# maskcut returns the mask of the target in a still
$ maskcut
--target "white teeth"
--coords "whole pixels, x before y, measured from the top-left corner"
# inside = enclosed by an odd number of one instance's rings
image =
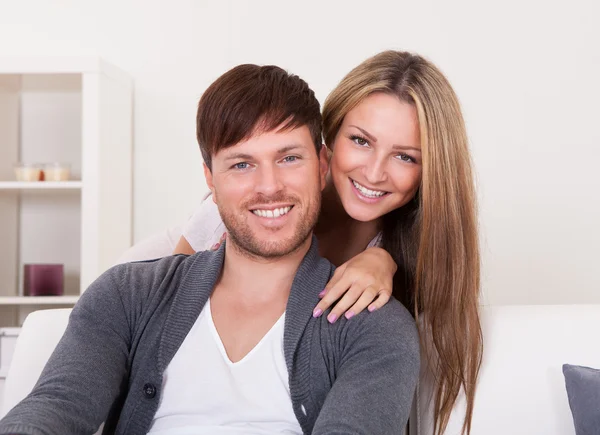
[[[368,189],[365,187],[357,183],[356,181],[352,180],[352,182],[357,189],[365,196],[373,198],[380,197],[387,193],[383,191],[376,191]]]
[[[284,207],[272,210],[262,210],[260,209],[252,210],[253,213],[258,216],[268,218],[276,218],[282,216],[286,214],[290,211],[292,207],[288,206],[289,207]]]

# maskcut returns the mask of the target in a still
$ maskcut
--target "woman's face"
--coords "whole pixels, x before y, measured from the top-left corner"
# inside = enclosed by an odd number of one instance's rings
[[[346,212],[354,219],[365,222],[375,220],[412,200],[420,184],[422,167],[421,147],[418,120],[414,105],[402,101],[395,96],[382,93],[376,93],[369,96],[346,115],[332,147],[333,155],[330,162],[331,168],[331,177]]]

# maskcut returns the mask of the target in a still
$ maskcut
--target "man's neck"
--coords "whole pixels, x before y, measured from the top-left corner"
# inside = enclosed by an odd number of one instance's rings
[[[262,258],[247,254],[228,240],[225,247],[225,256],[223,270],[217,286],[222,291],[239,293],[240,297],[256,303],[266,302],[270,300],[288,296],[296,273],[304,257],[310,248],[312,237],[308,237],[306,241],[295,251],[282,257],[274,258]]]

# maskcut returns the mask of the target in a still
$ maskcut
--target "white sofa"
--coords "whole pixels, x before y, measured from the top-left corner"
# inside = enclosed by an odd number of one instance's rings
[[[600,348],[598,336],[600,329],[600,305],[534,305],[528,306],[505,306],[487,307],[483,309],[484,355],[476,397],[472,425],[472,435],[575,435],[574,425],[569,406],[562,369],[564,363],[600,368]],[[413,411],[418,423],[411,431],[411,435],[432,434],[430,380],[425,372],[419,385],[418,404]],[[450,435],[459,435],[464,413],[464,400],[456,405],[446,433]]]
[[[575,435],[562,370],[563,363],[600,368],[600,348],[597,335],[600,330],[600,305],[553,305],[547,306],[501,306],[484,308],[482,312],[485,349],[473,419],[472,435]],[[46,310],[33,313],[27,318],[17,344],[6,382],[4,408],[0,413],[1,417],[32,389],[44,365],[65,329],[70,310]],[[424,367],[412,418],[411,435],[428,435],[432,433],[432,422],[430,408],[430,383],[426,368]],[[465,403],[460,402],[456,407],[446,434],[459,435]]]
[[[68,319],[71,309],[47,309],[33,312],[27,316],[20,333],[14,351],[4,387],[4,398],[0,412],[0,419],[32,390],[46,363],[68,325]]]

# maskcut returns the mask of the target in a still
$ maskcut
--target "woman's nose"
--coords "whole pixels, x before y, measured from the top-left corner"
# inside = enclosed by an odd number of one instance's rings
[[[364,167],[363,171],[366,181],[374,185],[386,181],[387,176],[386,169],[386,163],[384,158],[375,155],[367,161]]]

